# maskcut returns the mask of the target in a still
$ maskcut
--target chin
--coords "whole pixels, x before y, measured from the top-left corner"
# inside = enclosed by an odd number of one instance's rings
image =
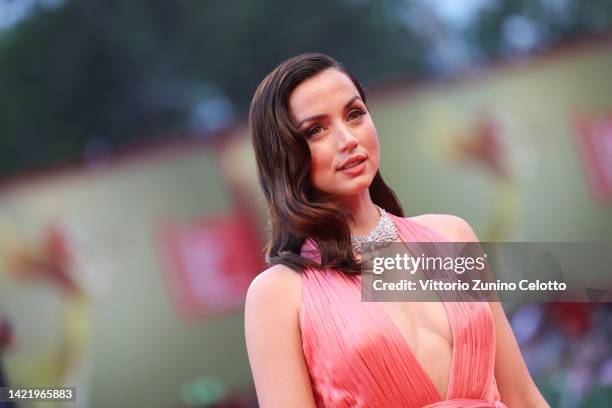
[[[335,190],[333,194],[341,196],[353,196],[359,194],[368,189],[372,182],[373,178],[369,178],[371,179],[355,180],[344,188],[337,188],[340,186],[336,186]]]
[[[335,196],[353,196],[361,193],[369,188],[375,176],[375,173],[371,174],[364,174],[358,177],[356,177],[350,180],[339,180],[332,178],[327,179],[324,183],[313,183],[316,189],[323,193]]]

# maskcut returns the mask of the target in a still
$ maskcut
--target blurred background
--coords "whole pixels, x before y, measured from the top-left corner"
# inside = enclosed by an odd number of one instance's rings
[[[258,187],[246,121],[250,99],[263,76],[284,59],[309,50],[328,53],[346,65],[363,82],[381,142],[382,174],[399,196],[407,214],[448,213],[465,217],[483,241],[612,241],[612,2],[605,0],[436,0],[186,1],[0,0],[0,385],[45,386],[77,386],[77,407],[257,407],[243,336],[243,298],[249,283],[262,269],[267,210]],[[552,407],[612,407],[612,307],[605,302],[506,307],[531,373]]]

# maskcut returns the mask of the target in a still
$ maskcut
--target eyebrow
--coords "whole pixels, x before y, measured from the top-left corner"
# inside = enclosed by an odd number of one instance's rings
[[[321,118],[325,116],[326,115],[314,115],[316,116],[311,116],[304,119],[298,123],[297,127],[298,129],[306,122],[316,120]],[[348,108],[356,99],[362,100],[360,96],[359,95],[355,95],[345,104],[343,109],[344,109]]]

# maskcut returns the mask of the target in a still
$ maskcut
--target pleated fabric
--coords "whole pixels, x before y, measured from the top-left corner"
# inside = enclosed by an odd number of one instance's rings
[[[348,275],[329,269],[307,268],[302,275],[303,284],[300,314],[300,325],[303,348],[316,402],[318,407],[335,407],[482,408],[507,408],[501,401],[494,378],[495,346],[494,323],[489,305],[484,302],[469,302],[447,301],[443,302],[453,336],[451,362],[447,395],[442,397],[412,352],[409,345],[381,304],[374,302],[361,302],[361,277]],[[434,231],[412,220],[391,215],[403,242],[442,242],[449,241]],[[302,248],[302,256],[320,259],[314,242],[308,239]]]

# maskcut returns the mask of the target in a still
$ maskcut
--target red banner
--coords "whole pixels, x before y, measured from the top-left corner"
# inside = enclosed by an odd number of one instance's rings
[[[237,310],[243,306],[247,288],[254,277],[264,269],[262,246],[254,228],[254,221],[247,215],[236,214],[227,216],[205,219],[186,225],[165,226],[161,235],[161,249],[172,297],[181,314],[188,318],[194,318]]]
[[[589,181],[597,199],[602,202],[608,202],[612,201],[612,113],[600,117],[582,118],[578,121],[578,130],[577,134],[580,147],[582,151],[583,161]]]

